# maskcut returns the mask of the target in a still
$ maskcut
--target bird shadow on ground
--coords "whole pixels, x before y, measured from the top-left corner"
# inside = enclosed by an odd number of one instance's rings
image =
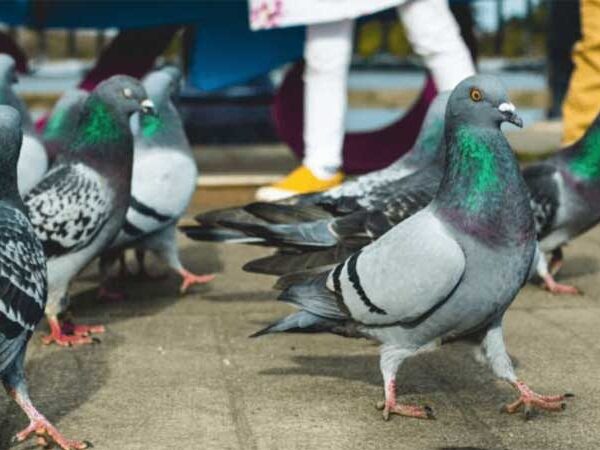
[[[453,446],[449,447],[439,447],[434,450],[493,450],[491,449],[481,447],[463,446]]]
[[[495,384],[496,379],[487,365],[478,363],[468,350],[468,345],[457,343],[445,345],[443,349],[416,355],[403,363],[398,372],[397,379],[400,395],[423,394],[437,392],[448,392],[453,393],[460,390],[485,390],[496,389],[492,397],[499,397],[503,391]],[[331,356],[298,355],[291,358],[297,367],[275,368],[262,371],[260,375],[328,377],[350,381],[357,381],[381,387],[382,380],[379,368],[379,355],[369,355]]]
[[[35,333],[29,345],[31,351],[26,363],[26,372],[31,399],[36,407],[54,424],[80,407],[107,383],[110,373],[108,364],[109,354],[121,345],[119,338],[111,338],[110,345],[91,345],[67,349],[63,348],[43,346],[40,341],[40,333]],[[0,449],[9,448],[10,441],[14,435],[28,424],[26,416],[16,404],[7,396],[0,396]],[[17,447],[19,448],[36,448],[34,439]],[[79,439],[92,439],[92,436],[68,436]]]
[[[262,290],[258,291],[242,291],[214,294],[204,295],[203,299],[216,302],[235,302],[239,301],[246,302],[264,302],[268,301],[270,302],[275,300],[279,294],[279,291],[271,290]]]
[[[70,289],[71,295],[71,303],[70,310],[74,315],[77,323],[89,319],[94,323],[110,324],[136,317],[158,314],[186,297],[179,292],[181,280],[179,276],[168,269],[154,259],[148,259],[147,268],[149,273],[156,278],[151,279],[133,274],[123,277],[117,277],[109,280],[109,287],[123,292],[124,300],[107,300],[98,298],[98,290],[100,279],[96,263],[92,263],[80,276]],[[189,265],[189,270],[199,273],[212,273],[218,271],[220,266],[217,256],[202,259],[197,265]],[[187,295],[203,294],[212,290],[211,283],[189,287]],[[128,264],[137,270],[131,262],[129,257]]]
[[[566,280],[570,279],[598,273],[600,267],[597,260],[591,257],[579,255],[565,258],[565,262],[564,265],[557,276],[557,280]]]

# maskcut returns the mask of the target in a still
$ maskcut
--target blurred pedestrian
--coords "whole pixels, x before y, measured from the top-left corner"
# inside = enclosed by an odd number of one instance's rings
[[[257,199],[271,201],[300,193],[325,190],[340,184],[344,176],[340,169],[342,162],[342,149],[347,98],[346,90],[349,64],[351,59],[354,18],[396,6],[410,42],[416,54],[422,57],[426,67],[430,70],[439,91],[451,89],[463,79],[475,73],[474,64],[446,0],[337,0],[333,2],[329,0],[249,0],[251,26],[254,30],[308,24],[304,52],[306,66],[304,75],[305,87],[304,135],[305,155],[301,166],[280,181],[257,192]]]
[[[572,56],[574,67],[566,97],[563,106],[563,144],[569,144],[575,142],[581,137],[597,115],[600,109],[600,0],[580,0],[581,38],[574,47]]]

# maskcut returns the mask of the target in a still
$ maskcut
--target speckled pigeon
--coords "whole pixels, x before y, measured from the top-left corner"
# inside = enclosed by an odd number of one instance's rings
[[[466,78],[453,90],[446,112],[445,135],[447,158],[439,191],[429,205],[332,269],[293,275],[278,282],[283,291],[279,298],[301,309],[257,333],[326,331],[349,336],[364,336],[382,343],[380,365],[383,377],[385,400],[379,404],[386,420],[391,414],[430,419],[433,415],[431,408],[396,403],[396,373],[403,361],[421,351],[454,340],[465,339],[478,341],[494,374],[512,385],[519,394],[518,400],[506,407],[506,412],[515,413],[522,405],[527,417],[533,407],[555,412],[564,409],[566,395],[540,396],[517,378],[503,340],[502,321],[504,314],[527,279],[536,248],[536,233],[527,189],[512,151],[500,129],[500,124],[505,121],[523,125],[503,86],[496,77],[480,75]]]
[[[126,211],[129,206],[133,157],[133,139],[129,125],[130,116],[140,110],[152,110],[153,106],[141,84],[129,76],[114,76],[97,86],[86,101],[77,128],[67,152],[63,153],[42,180],[25,198],[32,224],[48,259],[48,273],[49,295],[45,310],[52,333],[44,339],[45,343],[55,342],[60,345],[84,344],[93,342],[89,334],[104,331],[103,327],[78,325],[59,320],[58,315],[68,307],[68,288],[71,281],[85,266],[109,245],[123,225]]]
[[[156,114],[137,113],[133,118],[134,142],[134,159],[131,200],[124,225],[108,252],[102,257],[101,266],[104,272],[115,255],[127,248],[135,248],[142,273],[144,273],[143,253],[148,250],[155,254],[172,269],[182,276],[183,280],[180,291],[184,293],[192,284],[203,284],[213,279],[214,275],[195,275],[184,268],[180,260],[176,240],[176,224],[185,212],[196,188],[198,173],[195,160],[184,130],[180,116],[172,101],[178,93],[181,80],[181,72],[173,65],[151,73],[144,78],[143,84],[156,109]]]
[[[21,195],[25,194],[39,182],[48,169],[48,157],[45,149],[35,132],[32,120],[28,111],[23,101],[17,96],[12,87],[17,81],[15,62],[11,56],[4,54],[0,54],[0,104],[9,105],[18,110],[22,117],[23,129],[23,141],[18,164],[18,184]]]
[[[0,379],[6,390],[29,418],[30,424],[15,436],[15,441],[22,442],[33,435],[47,443],[54,442],[64,450],[87,448],[87,443],[66,439],[34,406],[29,396],[24,370],[26,348],[36,326],[43,317],[47,296],[46,261],[42,247],[27,217],[27,212],[18,191],[17,176],[17,166],[22,137],[20,115],[13,107],[0,105],[0,189],[0,237],[2,244],[0,252]]]

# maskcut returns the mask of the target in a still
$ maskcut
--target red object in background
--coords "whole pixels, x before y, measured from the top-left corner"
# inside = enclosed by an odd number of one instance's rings
[[[10,35],[4,32],[0,31],[0,53],[4,53],[10,55],[15,60],[17,71],[20,73],[26,73],[29,71],[26,54],[24,52],[12,38]]]
[[[428,77],[420,96],[405,115],[395,122],[383,128],[367,132],[347,133],[344,140],[343,153],[343,169],[345,173],[352,174],[364,173],[384,168],[406,153],[413,146],[430,103],[435,98],[437,91],[432,79]],[[298,63],[288,71],[274,100],[273,109],[273,116],[278,135],[294,152],[301,160],[304,153],[303,130],[303,105],[304,85],[302,77],[304,69],[304,63]]]

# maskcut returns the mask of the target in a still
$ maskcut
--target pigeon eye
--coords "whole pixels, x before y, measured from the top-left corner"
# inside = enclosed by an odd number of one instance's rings
[[[132,89],[126,88],[123,89],[123,94],[125,98],[132,98],[133,94],[131,90]]]
[[[480,102],[483,98],[483,94],[480,90],[476,88],[472,88],[470,92],[470,98],[475,102]]]

